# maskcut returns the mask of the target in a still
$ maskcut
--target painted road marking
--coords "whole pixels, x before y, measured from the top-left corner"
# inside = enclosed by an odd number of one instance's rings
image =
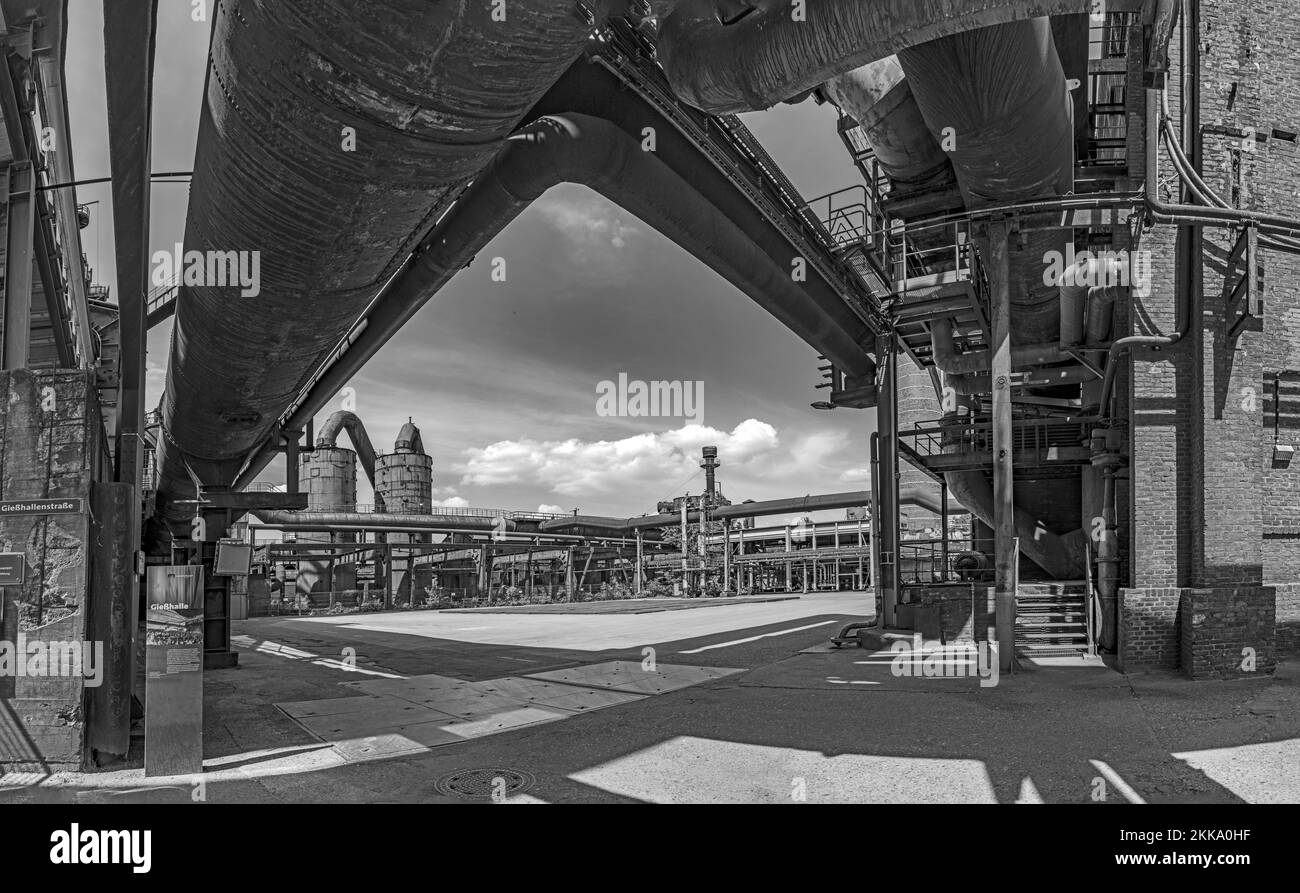
[[[764,638],[781,636],[796,632],[838,623],[839,621],[833,620],[769,633],[727,642],[710,645],[695,649],[676,652],[680,654],[697,654],[705,651],[758,641]]]
[[[1088,760],[1114,788],[1132,804],[1145,804],[1145,800],[1119,776],[1117,772],[1105,762],[1097,760]]]

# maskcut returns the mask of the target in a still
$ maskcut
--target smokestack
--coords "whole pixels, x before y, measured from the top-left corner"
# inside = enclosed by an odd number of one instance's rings
[[[715,470],[720,464],[717,460],[718,450],[716,446],[704,446],[702,450],[703,460],[699,466],[705,470],[706,476],[705,498],[707,503],[712,504],[715,500],[716,495],[715,482]]]

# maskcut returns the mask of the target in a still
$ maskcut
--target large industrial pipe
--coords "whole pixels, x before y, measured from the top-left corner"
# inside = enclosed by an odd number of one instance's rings
[[[1052,35],[1050,20],[1044,17],[1018,21],[952,35],[901,51],[898,58],[932,134],[948,136],[949,153],[968,208],[1067,194],[1073,190],[1074,130],[1072,101]]]
[[[1021,551],[1054,578],[1072,580],[1084,578],[1086,534],[1082,528],[1062,536],[1055,534],[1025,511],[1018,508],[1014,514],[1016,534],[1019,538]],[[945,473],[945,477],[950,493],[978,519],[989,526],[993,526],[994,512],[994,493],[992,484],[980,470]]]
[[[375,471],[376,455],[363,423],[354,413],[345,410],[341,410],[332,414],[320,430],[315,445],[317,449],[327,448],[332,449],[336,447],[339,433],[346,429],[359,459],[372,487],[375,485]]]
[[[981,349],[967,352],[958,352],[954,347],[952,320],[940,319],[932,322],[930,327],[935,365],[944,373],[952,375],[963,375],[987,373],[989,369],[990,357],[988,349]],[[1012,368],[1025,369],[1061,361],[1064,357],[1056,344],[1020,345],[1012,348]]]
[[[163,495],[191,492],[190,469],[207,485],[228,485],[272,429],[303,384],[462,189],[490,160],[527,111],[575,59],[590,36],[591,25],[570,0],[535,0],[512,4],[507,17],[487,3],[430,3],[425,0],[279,0],[273,3],[217,4],[185,239],[186,255],[168,369],[158,461]],[[585,4],[598,19],[605,18],[605,0]]]
[[[338,512],[291,511],[258,509],[251,512],[265,524],[281,526],[292,529],[300,525],[325,528],[346,527],[383,530],[404,529],[499,530],[510,532],[516,530],[516,522],[503,517],[475,517],[459,515],[432,515]]]
[[[764,109],[810,90],[844,72],[890,56],[906,48],[965,31],[1028,18],[1092,11],[1094,0],[825,0],[794,6],[787,0],[749,0],[741,5],[731,0],[683,0],[662,21],[657,54],[678,97],[713,114]]]
[[[867,506],[872,501],[872,491],[867,490],[744,503],[720,507],[709,512],[710,520],[724,520]],[[538,526],[541,531],[560,530],[577,526],[614,530],[633,530],[666,527],[681,523],[681,516],[678,512],[630,518],[591,516],[574,516],[544,521]],[[941,511],[939,500],[923,488],[907,489],[909,502],[937,513]],[[698,523],[700,516],[698,512],[690,512],[687,516],[688,523]]]
[[[605,120],[583,115],[557,115],[523,129],[421,245],[411,265],[396,278],[367,317],[367,323],[339,361],[326,370],[289,421],[290,427],[304,424],[422,305],[472,260],[482,247],[549,187],[568,181],[587,185],[638,216],[711,267],[821,353],[855,376],[873,378],[875,366],[861,345],[867,336],[866,325],[849,309],[836,288],[810,269],[807,282],[795,283],[780,258],[795,250],[780,232],[753,213],[753,205],[678,134],[673,125],[648,106],[633,103],[614,78],[591,65],[577,64],[541,105],[554,109],[571,98],[579,106],[628,116],[622,129]],[[235,486],[249,483],[274,456],[274,447],[268,442],[248,464]],[[656,128],[659,146],[653,154],[641,150],[638,136],[647,125]],[[722,211],[723,205],[733,205],[742,219]]]
[[[953,177],[951,165],[941,145],[931,134],[896,56],[891,56],[830,79],[823,87],[828,98],[860,125],[882,168],[895,186],[922,188],[939,184]]]

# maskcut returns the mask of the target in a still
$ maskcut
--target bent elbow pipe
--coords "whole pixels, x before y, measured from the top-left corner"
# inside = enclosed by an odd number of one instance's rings
[[[373,487],[375,483],[375,467],[376,455],[363,423],[357,415],[345,410],[340,410],[331,415],[320,431],[315,444],[317,449],[336,447],[338,435],[345,429],[347,432],[369,481]],[[376,498],[380,497],[376,491]]]
[[[929,129],[896,56],[891,56],[833,78],[823,84],[823,90],[832,102],[859,124],[881,167],[894,183],[915,187],[924,187],[954,177],[949,158]]]

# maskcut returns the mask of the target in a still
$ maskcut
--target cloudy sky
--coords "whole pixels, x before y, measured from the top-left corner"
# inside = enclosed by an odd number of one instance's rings
[[[446,504],[633,515],[652,510],[658,500],[703,489],[698,448],[709,443],[720,447],[722,489],[733,502],[866,488],[867,439],[875,417],[868,411],[817,412],[808,405],[825,394],[815,389],[818,362],[813,350],[697,260],[631,215],[582,186],[560,186],[548,193],[493,240],[482,254],[510,258],[509,282],[495,284],[478,264],[454,278],[354,380],[356,408],[377,448],[388,452],[401,425],[413,418],[435,463],[435,498]],[[189,171],[193,162],[210,24],[191,20],[192,0],[161,0],[155,84],[153,170]],[[807,198],[861,182],[835,134],[835,110],[806,103],[744,117]],[[108,175],[100,0],[72,0],[67,71],[77,177],[84,180]],[[696,425],[682,419],[607,417],[596,412],[597,388],[624,373],[629,379],[703,382],[703,413]],[[79,188],[80,203],[98,202],[83,241],[99,282],[113,284],[111,193],[106,184]],[[188,185],[160,183],[153,186],[151,251],[182,241]],[[158,405],[171,329],[167,322],[150,332],[148,406]],[[262,479],[283,482],[283,462],[270,466]],[[358,500],[369,502],[369,488],[362,482]]]

